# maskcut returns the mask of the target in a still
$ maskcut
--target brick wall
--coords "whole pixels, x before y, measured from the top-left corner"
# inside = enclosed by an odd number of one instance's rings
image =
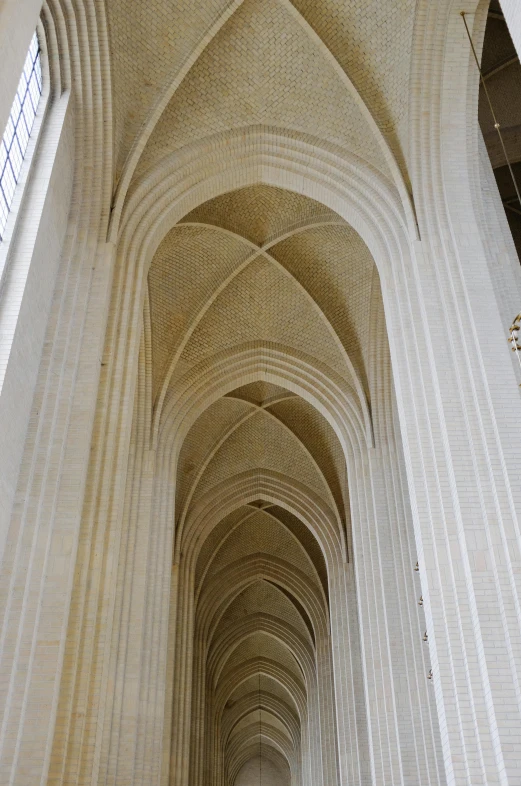
[[[15,233],[9,245],[0,298],[0,552],[2,553],[12,508],[22,454],[26,439],[37,376],[41,360],[44,338],[68,221],[74,166],[74,118],[69,96],[65,95],[49,107],[35,154],[26,161],[32,168],[16,220]]]

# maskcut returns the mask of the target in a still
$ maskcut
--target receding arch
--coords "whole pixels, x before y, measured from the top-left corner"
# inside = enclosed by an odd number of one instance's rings
[[[296,392],[322,414],[333,428],[348,461],[364,455],[372,442],[371,431],[353,392],[317,364],[288,352],[286,346],[257,346],[237,348],[216,358],[209,369],[201,366],[171,387],[156,411],[152,444],[156,465],[160,468],[159,497],[163,506],[162,520],[173,526],[175,509],[162,489],[171,487],[176,476],[177,458],[191,423],[214,401],[245,381],[259,378]],[[202,500],[208,505],[208,519],[196,509],[201,500],[197,500],[176,535],[174,570],[180,570],[187,585],[180,601],[181,614],[192,613],[191,580],[199,543],[213,523],[221,520],[227,508],[264,499],[289,510],[320,539],[327,563],[341,575],[338,561],[342,536],[338,534],[338,526],[323,509],[314,514],[315,500],[309,500],[297,507],[303,490],[296,484],[277,479],[253,474],[237,495],[234,486],[240,485],[238,478],[216,490],[217,497]],[[157,200],[144,208],[141,215],[125,214],[129,221],[122,229],[121,248],[128,250],[129,266],[134,269],[127,279],[139,283],[146,269],[153,248],[173,218],[175,209],[181,217],[188,209],[215,194],[239,187],[221,167],[221,162],[215,162],[215,175],[206,181],[206,194],[199,183],[189,181],[199,165],[199,160],[175,195],[173,191],[174,169],[165,178],[171,176],[171,183],[157,182]],[[286,156],[279,139],[279,149],[252,154],[242,146],[243,159],[238,169],[238,184],[261,180],[302,191],[303,181],[314,199],[318,193],[329,193],[329,201],[339,205],[347,179],[340,175],[335,183],[335,174],[315,152],[311,165],[303,163],[304,148],[295,143],[290,155]],[[370,234],[373,249],[378,249],[380,266],[400,258],[406,244],[407,224],[395,194],[387,201],[384,194],[394,192],[383,179],[374,179],[369,190],[363,180],[369,169],[353,159],[352,182],[355,186],[346,198],[349,202],[349,211],[366,227],[366,239]],[[196,680],[205,674],[204,651],[197,663]],[[264,571],[252,574],[273,581],[280,578]],[[238,572],[229,578],[236,585],[247,578]],[[185,759],[181,744],[176,744],[180,762]],[[183,641],[190,642],[191,630],[188,626]],[[379,223],[374,205],[386,219]],[[190,668],[183,665],[180,675],[190,674]],[[369,484],[359,493],[362,502],[364,491],[370,492]],[[204,695],[196,698],[204,703]],[[316,529],[320,518],[321,530]]]
[[[235,722],[236,718],[241,717],[256,703],[258,707],[258,682],[256,688],[246,693],[242,693],[238,698],[235,696],[237,689],[249,681],[254,685],[256,676],[264,677],[264,684],[261,689],[268,702],[285,716],[287,724],[291,729],[296,739],[301,737],[301,719],[296,702],[286,688],[272,678],[260,673],[258,675],[253,675],[246,680],[241,682],[232,691],[229,698],[224,706],[226,712],[221,725],[222,732],[225,736],[228,728]],[[284,698],[273,692],[274,686],[281,691]]]
[[[216,712],[221,713],[224,705],[233,691],[251,677],[260,673],[272,678],[288,693],[297,708],[302,723],[307,717],[307,698],[304,684],[300,682],[283,666],[274,661],[261,657],[256,657],[242,663],[236,671],[225,680],[221,681],[216,692]]]
[[[230,778],[230,783],[237,783],[241,775],[242,768],[251,760],[255,761],[259,752],[259,743],[252,743],[251,745],[245,746],[237,756],[232,768],[231,766],[229,770]],[[278,749],[274,748],[270,745],[265,745],[262,750],[263,757],[273,763],[278,769],[282,771],[285,782],[289,782],[292,771],[291,763],[286,758]]]
[[[355,388],[366,425],[370,422],[369,406],[360,376],[356,370],[349,354],[332,324],[317,301],[312,297],[304,286],[269,252],[270,248],[282,240],[304,231],[310,227],[305,225],[273,239],[261,246],[228,229],[212,225],[203,225],[193,222],[183,222],[177,225],[181,228],[193,226],[207,226],[211,231],[220,232],[235,238],[240,242],[251,249],[251,254],[228,275],[215,290],[211,297],[207,299],[186,330],[172,358],[166,374],[161,384],[156,409],[160,412],[177,364],[195,331],[218,298],[235,279],[239,276],[254,262],[261,258],[265,259],[287,278],[297,290],[307,301],[329,333],[334,344],[342,356]],[[317,226],[324,226],[323,222]]]
[[[222,538],[215,546],[215,550],[211,558],[209,558],[200,574],[199,580],[196,589],[196,600],[198,601],[203,589],[206,578],[212,570],[215,556],[219,553],[226,541],[232,538],[237,529],[248,523],[249,518],[257,513],[259,509],[251,506],[249,513],[240,518],[228,528]],[[315,559],[298,537],[279,518],[270,512],[270,507],[262,509],[262,512],[273,520],[276,524],[282,528],[298,547],[303,558],[310,563],[313,579],[322,587],[327,605],[327,589],[321,580]],[[308,530],[315,543],[319,551],[320,547],[310,530]],[[305,624],[309,627],[309,618],[304,619]],[[305,522],[301,522],[303,527],[307,528]],[[232,512],[244,506],[239,505],[239,508],[234,508]],[[225,516],[221,520],[217,526],[227,517]],[[213,530],[208,535],[209,538],[215,530]],[[293,595],[291,600],[294,601]]]
[[[196,559],[201,543],[222,518],[230,512],[243,505],[261,498],[285,508],[302,520],[304,524],[310,528],[322,549],[327,563],[335,559],[340,552],[346,556],[343,531],[338,526],[338,521],[319,496],[292,478],[291,481],[279,473],[266,470],[257,472],[245,472],[231,478],[212,488],[194,505],[193,510],[186,524],[186,536],[183,531],[178,532],[174,555],[174,559],[178,560],[181,553],[192,562]]]
[[[285,754],[288,759],[293,758],[291,754],[293,753],[290,744],[289,736],[287,737],[281,733],[278,729],[268,723],[262,728],[262,736],[270,741],[280,749]],[[251,740],[252,736],[258,735],[258,722],[238,733],[231,741],[228,747],[226,758],[228,762],[233,759],[236,750]]]
[[[166,402],[160,423],[157,419],[154,429],[154,445],[169,439],[164,434],[176,433],[182,441],[190,428],[204,410],[212,403],[235,389],[240,382],[267,381],[285,388],[312,404],[328,421],[335,431],[345,452],[353,445],[372,444],[373,438],[371,423],[368,432],[358,405],[358,400],[330,368],[320,367],[318,361],[292,352],[287,348],[262,342],[253,342],[218,354],[211,365],[205,362],[191,370],[188,376],[181,380],[177,391]]]
[[[283,422],[270,412],[267,406],[259,406],[250,402],[245,402],[250,411],[234,423],[230,427],[216,443],[199,468],[189,492],[186,497],[183,508],[178,515],[181,526],[188,514],[193,497],[197,490],[198,485],[207,467],[218,452],[226,443],[229,437],[242,427],[246,422],[260,413],[276,422],[284,432],[289,434],[290,438],[294,440],[309,458],[311,464],[316,470],[317,474],[323,481],[328,493],[328,501],[332,510],[337,512],[337,505],[323,472],[307,445]],[[192,427],[197,427],[197,420]]]
[[[286,727],[295,747],[300,744],[300,727],[297,719],[292,714],[287,704],[277,697],[269,694],[264,691],[262,699],[262,706],[280,720]],[[257,691],[247,694],[237,701],[232,710],[228,711],[228,717],[226,722],[222,724],[222,735],[223,741],[227,741],[237,724],[259,707],[259,696]]]
[[[126,205],[118,235],[121,253],[126,257],[139,253],[147,268],[161,240],[176,223],[200,204],[227,192],[260,183],[296,192],[322,203],[345,219],[360,235],[369,249],[382,275],[390,262],[389,253],[408,253],[408,228],[399,199],[386,179],[365,162],[353,155],[326,145],[320,149],[301,134],[288,134],[285,130],[253,126],[242,131],[218,134],[204,143],[197,143],[163,160],[158,171],[147,175],[136,187]]]
[[[217,681],[228,659],[235,648],[249,637],[258,633],[263,633],[274,638],[285,645],[296,661],[300,664],[307,681],[313,673],[314,659],[313,647],[302,636],[299,632],[276,617],[259,612],[245,619],[238,625],[234,625],[227,636],[222,636],[218,642],[213,642],[208,655],[207,669],[208,675]]]
[[[232,563],[213,577],[207,584],[207,591],[199,605],[199,623],[202,629],[210,629],[211,621],[218,614],[221,607],[226,607],[233,598],[253,582],[263,578],[283,587],[297,598],[309,614],[317,639],[320,635],[327,637],[329,625],[325,610],[325,600],[320,588],[311,584],[306,574],[287,561],[264,554],[253,554],[248,557]],[[214,588],[223,586],[227,588],[218,595]]]
[[[129,152],[113,199],[113,208],[108,237],[112,241],[118,230],[119,223],[133,175],[146,144],[166,107],[183,81],[206,47],[215,37],[242,4],[243,0],[234,0],[218,17],[208,32],[202,36],[179,71],[163,91],[142,127]],[[290,0],[279,0],[283,7],[288,11],[315,46],[325,62],[329,63],[361,113],[383,154],[402,202],[412,236],[418,238],[418,230],[412,198],[397,160],[384,134],[376,121],[363,97],[355,87],[349,76],[328,47]]]

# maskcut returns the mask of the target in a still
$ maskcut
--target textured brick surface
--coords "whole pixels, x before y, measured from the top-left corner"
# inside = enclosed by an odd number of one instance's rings
[[[501,6],[503,10],[512,39],[516,47],[518,54],[521,52],[521,10],[516,0],[501,0]]]
[[[0,571],[0,784],[67,786],[257,786],[259,764],[269,786],[517,786],[521,767],[519,486],[516,472],[521,434],[516,368],[506,342],[507,325],[521,304],[521,274],[478,125],[478,87],[458,9],[449,0],[394,3],[281,0],[194,4],[113,0],[48,0],[41,9],[52,89],[25,190],[20,190],[0,296],[0,318],[10,317],[0,413],[5,552]],[[3,112],[28,33],[7,2],[0,17],[16,55],[0,95]],[[476,41],[483,30],[485,7],[467,8]],[[37,4],[26,3],[27,18],[34,27]]]
[[[0,455],[3,460],[0,472],[0,531],[2,535],[2,553],[11,515],[20,464],[26,438],[47,321],[68,219],[72,186],[74,149],[72,108],[66,95],[60,101],[48,108],[43,133],[38,135],[38,149],[36,157],[29,148],[29,161],[33,166],[32,177],[26,182],[21,180],[19,185],[24,197],[22,208],[14,203],[6,237],[1,249],[5,254],[2,281],[3,300],[0,310]],[[16,234],[12,240],[9,236],[10,224],[16,223]]]

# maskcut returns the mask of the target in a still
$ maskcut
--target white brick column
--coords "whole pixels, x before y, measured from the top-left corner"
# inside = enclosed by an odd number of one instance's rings
[[[495,304],[485,260],[474,255],[470,281],[461,296],[475,305],[459,324],[455,314],[450,315],[438,279],[440,256],[418,250],[411,279],[396,280],[397,303],[392,304],[391,324],[402,320],[401,337],[395,336],[393,355],[412,506],[417,535],[422,586],[443,749],[448,784],[515,784],[521,768],[519,745],[521,726],[518,677],[521,667],[519,598],[520,566],[518,513],[520,509],[519,489],[509,483],[508,467],[515,467],[517,448],[521,435],[520,423],[511,421],[512,393],[518,394],[499,320],[493,318]],[[461,329],[473,321],[478,314],[472,358],[461,338]],[[408,300],[415,310],[403,319]]]
[[[415,97],[412,170],[421,241],[414,243],[411,261],[401,260],[384,274],[382,284],[414,522],[444,760],[448,784],[483,786],[518,784],[521,767],[521,700],[519,677],[521,670],[521,541],[520,537],[521,491],[517,466],[521,432],[519,393],[507,343],[507,331],[490,268],[497,264],[484,240],[483,222],[490,237],[502,235],[496,212],[477,212],[480,195],[477,101],[477,76],[457,5],[448,3],[424,4],[418,47],[431,58],[417,69],[412,85]],[[498,272],[504,287],[514,290],[519,287],[519,269],[504,264]],[[473,28],[484,21],[468,16]]]
[[[52,173],[59,181],[53,192],[51,177],[46,203],[50,214],[40,241],[56,255],[55,279],[38,288],[38,276],[31,271],[22,303],[22,312],[30,301],[39,312],[36,324],[29,313],[26,324],[38,330],[27,329],[26,347],[33,345],[31,360],[34,396],[28,406],[29,422],[22,423],[18,435],[27,428],[13,508],[0,575],[0,611],[1,629],[0,662],[1,686],[0,781],[13,784],[47,783],[53,749],[67,748],[70,729],[56,722],[60,700],[67,701],[65,645],[69,620],[79,611],[71,601],[90,446],[112,270],[113,246],[106,243],[106,205],[110,172],[110,129],[102,102],[107,71],[98,45],[104,32],[90,16],[88,21],[74,2],[67,5],[69,26],[57,25],[48,43],[55,57],[63,57],[64,72],[69,52],[73,52],[73,76],[84,75],[84,91],[74,93],[73,109],[75,162],[72,194],[65,188],[67,167]],[[31,35],[34,31],[41,3],[7,0],[0,13],[0,41],[14,43],[20,34],[16,75],[11,74],[11,88],[1,106],[9,110]],[[58,8],[48,9],[47,23],[52,27]],[[61,223],[69,213],[69,222],[63,235]],[[60,780],[64,772],[58,764],[56,778]],[[59,208],[50,199],[60,194]],[[9,59],[2,48],[2,65]],[[34,299],[25,297],[32,291]]]
[[[52,102],[44,116],[44,125],[32,160],[26,189],[16,219],[16,233],[0,245],[0,329],[0,557],[1,561],[12,515],[19,472],[29,426],[32,406],[55,284],[66,234],[74,171],[74,114],[68,92]]]
[[[320,719],[321,760],[322,770],[322,780],[325,786],[341,786],[340,776],[337,758],[337,737],[336,720],[333,709],[333,682],[331,648],[331,636],[325,637],[317,637],[316,647],[317,695],[314,703],[318,710]],[[314,706],[309,698],[310,709]]]
[[[521,57],[521,5],[518,0],[500,0],[504,16],[519,57]]]
[[[335,693],[336,722],[338,739],[339,775],[341,784],[359,784],[365,786],[371,784],[371,773],[366,710],[361,662],[359,622],[357,612],[356,593],[353,564],[338,560],[337,564],[331,567],[330,577],[331,631],[333,670],[333,678]]]
[[[360,632],[362,673],[365,694],[372,783],[376,786],[412,786],[419,783],[444,784],[443,769],[439,752],[439,734],[429,692],[429,658],[423,647],[418,604],[420,588],[414,586],[414,570],[415,554],[410,554],[407,501],[401,494],[397,446],[385,435],[377,434],[377,444],[352,466],[348,466],[352,509],[354,566]],[[389,418],[392,404],[388,390],[374,406],[374,412],[383,406]],[[381,369],[380,383],[385,390],[385,372]],[[380,343],[385,343],[385,337],[380,336]]]

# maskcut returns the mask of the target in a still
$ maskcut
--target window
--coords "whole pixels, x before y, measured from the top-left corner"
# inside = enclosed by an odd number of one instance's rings
[[[39,43],[36,32],[32,39],[4,135],[0,147],[0,241],[2,239],[11,205],[29,140],[42,90],[42,80]]]

